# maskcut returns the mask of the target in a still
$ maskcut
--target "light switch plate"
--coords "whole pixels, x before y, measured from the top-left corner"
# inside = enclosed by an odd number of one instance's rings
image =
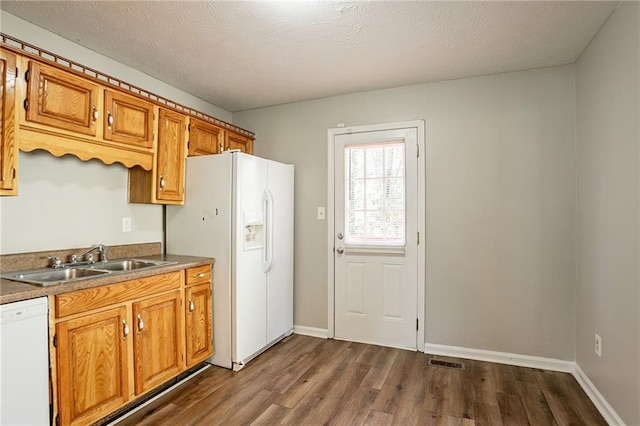
[[[131,218],[125,217],[126,218],[122,218],[122,232],[131,232]]]

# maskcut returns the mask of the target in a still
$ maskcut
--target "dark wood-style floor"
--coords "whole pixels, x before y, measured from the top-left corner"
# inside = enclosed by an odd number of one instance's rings
[[[252,361],[240,372],[212,367],[120,422],[118,426],[133,425],[275,425],[279,424],[300,425],[383,425],[607,425],[573,377],[569,374],[483,362],[439,357],[434,358],[465,363],[464,371],[428,365],[429,354],[355,343],[293,335]]]

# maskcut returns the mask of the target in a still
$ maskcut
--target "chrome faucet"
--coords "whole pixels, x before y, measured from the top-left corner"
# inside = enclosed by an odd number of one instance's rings
[[[91,264],[95,263],[93,256],[93,252],[97,250],[99,251],[100,257],[101,262],[104,263],[108,262],[108,249],[106,245],[102,244],[99,244],[92,247],[83,253],[78,255],[72,255],[70,258],[70,264],[74,265],[77,264]],[[79,261],[84,258],[86,262],[81,262]]]

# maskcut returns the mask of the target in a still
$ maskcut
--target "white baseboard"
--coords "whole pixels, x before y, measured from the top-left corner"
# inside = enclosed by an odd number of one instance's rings
[[[303,326],[294,325],[293,332],[296,334],[327,339],[328,337],[328,331],[329,330],[325,329]]]
[[[563,372],[573,373],[575,364],[573,361],[569,361],[509,353],[461,347],[435,344],[425,343],[425,353],[437,355],[491,362],[505,364]]]
[[[582,388],[609,425],[614,426],[625,426],[624,422],[587,376],[577,363],[575,363],[575,367],[572,373]]]

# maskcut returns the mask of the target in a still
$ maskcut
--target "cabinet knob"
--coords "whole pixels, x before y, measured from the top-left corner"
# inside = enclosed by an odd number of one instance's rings
[[[195,306],[194,302],[190,299],[189,300],[189,312],[193,312],[195,310]]]
[[[206,274],[204,273],[201,273],[194,275],[194,278],[204,278]]]
[[[99,117],[99,113],[97,110],[96,106],[92,106],[92,124],[96,124],[95,123]]]
[[[144,322],[141,317],[141,314],[139,314],[137,315],[138,323],[138,329],[137,334],[140,334],[144,327]]]
[[[161,190],[164,189],[165,185],[165,180],[163,176],[159,176],[159,186]]]
[[[111,111],[107,111],[107,120],[108,128],[111,128],[112,124],[113,126],[114,119],[113,115],[109,112]]]
[[[128,335],[129,335],[130,331],[128,326],[126,322],[127,321],[123,319],[122,321],[123,325],[123,340],[125,340]]]

